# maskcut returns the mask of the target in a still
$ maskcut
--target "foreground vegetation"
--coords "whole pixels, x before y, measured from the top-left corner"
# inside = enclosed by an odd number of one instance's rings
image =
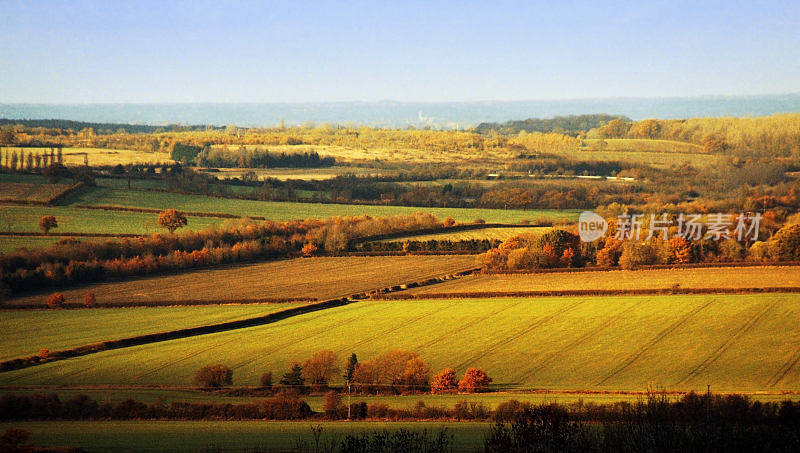
[[[31,441],[38,445],[61,445],[81,447],[89,452],[125,450],[131,446],[152,451],[177,451],[202,452],[210,450],[241,451],[267,450],[272,451],[295,451],[299,441],[311,446],[315,439],[311,426],[321,427],[324,441],[343,439],[348,434],[357,435],[372,432],[384,428],[373,422],[344,421],[334,422],[313,422],[211,421],[56,421],[0,423],[0,431],[13,426],[28,430],[32,433]],[[451,446],[455,451],[483,451],[482,440],[491,427],[487,422],[460,423],[455,425],[445,422],[397,422],[390,427],[393,431],[403,428],[417,432],[425,430],[432,434],[444,429],[453,436]]]
[[[366,411],[370,418],[386,418],[389,412],[414,419],[477,420],[446,425],[447,429],[436,423],[396,422],[381,430],[370,429],[374,424],[349,422],[345,433],[340,431],[343,425],[332,422],[312,423],[304,435],[296,430],[303,423],[269,422],[258,428],[269,427],[268,436],[251,436],[252,425],[239,420],[248,420],[248,411],[254,415],[280,407],[281,412],[271,414],[286,414],[290,400],[308,409],[300,399],[284,396],[251,405],[143,404],[130,400],[114,405],[80,397],[61,403],[58,398],[41,395],[31,398],[4,397],[0,402],[2,418],[103,420],[87,426],[84,422],[19,422],[6,430],[0,441],[7,446],[30,445],[30,430],[54,430],[46,437],[33,437],[49,445],[78,446],[92,450],[116,447],[106,436],[117,435],[115,440],[159,450],[172,448],[170,441],[181,440],[185,429],[214,428],[215,437],[196,436],[181,445],[181,450],[209,449],[239,450],[253,448],[253,443],[266,450],[359,452],[366,451],[411,451],[446,452],[456,448],[460,451],[478,451],[481,446],[488,452],[562,451],[675,451],[677,446],[688,451],[794,451],[800,443],[797,433],[800,415],[797,404],[787,401],[776,404],[753,402],[739,395],[689,394],[672,401],[665,394],[649,393],[646,399],[633,404],[595,405],[532,405],[511,400],[490,411],[478,405],[464,405],[451,411],[419,404],[409,411],[390,411],[371,404]],[[324,414],[298,413],[291,419],[332,418],[327,409]],[[141,422],[120,420],[161,418],[160,422],[143,426]],[[218,418],[227,418],[225,426],[214,426]],[[295,436],[293,445],[287,445],[286,433]],[[158,440],[144,445],[140,436]],[[273,429],[281,431],[282,435],[271,435]],[[102,433],[93,431],[95,427],[105,428]],[[163,419],[177,416],[177,421]]]

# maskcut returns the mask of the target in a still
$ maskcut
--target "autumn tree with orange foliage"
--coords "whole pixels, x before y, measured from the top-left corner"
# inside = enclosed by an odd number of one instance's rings
[[[159,225],[167,229],[171,234],[175,232],[175,230],[187,225],[187,218],[183,213],[174,209],[167,209],[159,214],[157,221]]]
[[[463,379],[459,383],[458,387],[459,391],[467,393],[480,393],[488,391],[489,385],[493,380],[483,370],[476,368],[468,368],[466,371]]]
[[[65,300],[63,293],[54,293],[46,298],[46,303],[49,307],[54,308],[60,308],[64,306]]]
[[[458,381],[455,370],[451,368],[445,368],[435,375],[431,383],[431,389],[432,393],[454,393],[458,391]]]
[[[672,259],[675,263],[685,264],[692,262],[692,244],[686,239],[679,236],[675,236],[669,240],[669,246],[671,251]]]
[[[84,302],[83,303],[85,307],[90,308],[94,306],[96,302],[96,297],[94,292],[93,291],[89,291],[85,294],[84,298]]]
[[[302,376],[306,384],[311,385],[313,389],[318,390],[324,389],[329,384],[332,377],[338,372],[337,357],[334,351],[330,350],[322,350],[314,353],[312,357],[304,361],[302,365]]]
[[[305,244],[301,250],[301,253],[306,257],[310,257],[314,255],[318,250],[318,247],[312,243],[311,244],[310,242]]]

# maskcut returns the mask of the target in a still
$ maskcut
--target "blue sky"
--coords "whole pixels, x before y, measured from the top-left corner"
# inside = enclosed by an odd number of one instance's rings
[[[56,103],[112,102],[223,102],[428,101],[517,100],[732,95],[800,92],[800,2],[715,1],[711,2],[658,1],[618,2],[605,1],[499,2],[308,2],[16,1],[0,0],[0,103],[27,102]]]

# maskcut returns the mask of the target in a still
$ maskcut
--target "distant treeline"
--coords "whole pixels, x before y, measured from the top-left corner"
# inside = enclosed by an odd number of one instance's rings
[[[111,134],[121,132],[132,134],[139,133],[175,132],[186,131],[203,131],[211,129],[220,129],[217,127],[202,125],[179,125],[175,124],[159,126],[138,124],[106,123],[85,122],[59,119],[12,119],[0,118],[0,126],[20,124],[30,128],[35,128],[54,129],[79,131],[85,129],[93,129],[96,134]]]
[[[552,132],[561,133],[569,135],[575,135],[581,132],[585,132],[603,125],[614,119],[630,122],[630,118],[620,115],[596,114],[589,114],[585,115],[577,115],[559,116],[544,119],[538,118],[531,118],[523,120],[514,120],[503,123],[482,123],[477,126],[476,131],[482,134],[486,134],[490,132],[494,132],[507,135],[514,135],[522,131],[529,132],[539,132],[543,133]]]
[[[333,157],[322,157],[315,151],[303,153],[272,153],[265,149],[248,149],[244,147],[240,147],[236,150],[206,147],[196,155],[195,161],[198,165],[210,167],[235,168],[316,168],[333,166],[336,162]]]

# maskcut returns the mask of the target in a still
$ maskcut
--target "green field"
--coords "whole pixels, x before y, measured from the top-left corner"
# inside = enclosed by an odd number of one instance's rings
[[[491,223],[518,223],[522,220],[532,220],[539,216],[577,218],[579,210],[514,210],[459,208],[426,208],[414,207],[284,202],[274,202],[218,198],[205,196],[161,192],[141,191],[131,191],[107,188],[91,188],[69,198],[72,204],[85,205],[97,205],[162,209],[169,207],[185,211],[221,213],[227,213],[242,216],[260,216],[272,220],[286,220],[312,218],[326,218],[338,216],[351,216],[368,215],[379,217],[420,212],[429,212],[442,219],[449,216],[460,222],[471,222],[479,218]]]
[[[376,217],[428,212],[442,219],[451,217],[460,222],[471,222],[479,218],[491,223],[518,223],[523,220],[532,220],[540,216],[576,218],[580,212],[573,210],[518,210],[447,208],[421,208],[413,207],[254,201],[147,191],[130,191],[105,187],[87,189],[71,197],[68,206],[34,206],[0,205],[0,231],[23,232],[38,232],[38,220],[45,215],[55,215],[60,226],[52,233],[76,232],[102,234],[149,234],[165,231],[155,223],[158,214],[78,208],[74,205],[110,206],[157,209],[173,208],[185,211],[223,213],[241,216],[258,216],[278,221],[296,219],[370,215]],[[232,219],[188,216],[187,229],[196,230],[224,224]],[[4,247],[5,250],[14,249],[12,245]]]
[[[38,445],[79,447],[88,452],[123,451],[173,451],[196,452],[223,451],[294,451],[300,438],[313,450],[313,438],[311,426],[322,427],[322,441],[340,440],[346,435],[405,428],[414,431],[427,430],[430,435],[435,435],[444,428],[452,437],[452,451],[483,451],[483,438],[491,427],[491,423],[469,422],[450,423],[444,422],[334,422],[300,421],[295,422],[263,421],[60,421],[56,422],[20,422],[0,424],[0,431],[15,426],[32,432],[31,442]]]
[[[0,374],[1,385],[189,385],[197,368],[212,363],[224,363],[234,370],[234,385],[255,385],[263,372],[282,373],[293,360],[305,359],[318,349],[331,348],[342,358],[354,351],[363,360],[392,349],[401,348],[418,352],[436,371],[449,365],[461,372],[469,366],[483,367],[494,379],[496,388],[620,390],[640,391],[652,386],[670,390],[705,390],[708,383],[718,392],[798,390],[800,345],[795,328],[800,318],[800,297],[796,294],[763,294],[755,295],[687,296],[566,297],[373,302],[368,301],[299,316],[269,325],[106,352]]]
[[[429,256],[380,256],[320,257],[273,261],[263,263],[228,266],[107,283],[99,283],[61,291],[67,303],[81,303],[88,289],[94,292],[98,302],[123,306],[132,303],[177,303],[233,301],[244,299],[253,300],[270,300],[291,298],[320,299],[338,298],[385,287],[405,284],[454,273],[475,267],[475,257],[462,255],[433,255]],[[50,291],[16,298],[3,302],[6,306],[17,304],[26,305],[43,304]]]
[[[26,236],[21,237],[17,236],[0,236],[0,253],[6,253],[14,251],[20,248],[26,248],[31,249],[43,247],[50,245],[63,238],[63,237],[54,236],[50,237]]]
[[[107,340],[217,323],[258,316],[298,306],[301,303],[275,303],[268,304],[174,307],[140,307],[111,309],[61,310],[4,310],[0,316],[0,329],[4,334],[0,340],[0,361],[37,354],[40,349],[60,350]]]
[[[52,234],[67,233],[120,234],[149,234],[167,231],[157,226],[157,213],[149,213],[127,212],[82,209],[66,206],[32,206],[0,205],[0,230],[15,232],[39,232],[38,222],[41,217],[47,215],[52,215],[56,217],[59,227],[51,231]],[[216,224],[224,223],[227,219],[188,216],[187,229],[194,230],[204,229]]]

